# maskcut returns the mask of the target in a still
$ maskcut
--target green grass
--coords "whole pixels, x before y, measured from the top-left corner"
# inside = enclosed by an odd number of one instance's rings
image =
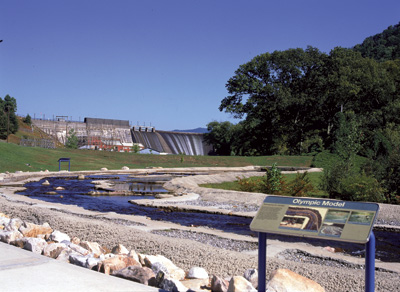
[[[314,167],[319,167],[326,168],[332,165],[337,161],[340,159],[338,155],[331,153],[327,151],[324,151],[319,153],[313,158],[312,165]],[[359,156],[355,156],[353,169],[356,171],[359,171],[364,163],[367,161],[367,158]]]
[[[271,165],[276,162],[280,166],[290,166],[307,167],[311,165],[312,161],[312,157],[306,156],[268,156],[246,157],[210,156],[183,156],[183,162],[180,155],[151,155],[102,151],[84,150],[74,150],[62,148],[52,149],[47,149],[35,147],[24,147],[10,143],[0,142],[0,172],[31,171],[49,170],[50,171],[58,171],[58,159],[62,157],[67,157],[71,158],[71,171],[94,170],[98,170],[103,167],[110,169],[120,169],[124,166],[134,169],[150,167],[177,168],[175,167],[225,167],[260,166]],[[62,163],[62,169],[67,169],[68,163]]]

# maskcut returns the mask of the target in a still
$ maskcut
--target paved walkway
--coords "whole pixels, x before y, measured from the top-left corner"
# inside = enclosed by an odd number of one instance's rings
[[[56,260],[27,251],[11,245],[0,242],[0,290],[10,292],[14,291],[35,292],[55,292],[68,292],[72,291],[77,292],[81,291],[90,292],[123,292],[127,291],[132,292],[163,291],[159,289],[101,273]]]

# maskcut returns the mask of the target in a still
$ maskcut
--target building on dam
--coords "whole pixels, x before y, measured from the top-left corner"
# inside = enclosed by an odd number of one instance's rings
[[[59,143],[65,144],[70,130],[73,129],[75,135],[78,139],[79,148],[128,152],[132,151],[134,145],[138,145],[141,150],[146,149],[151,149],[150,153],[171,154],[200,155],[208,155],[212,150],[212,146],[205,143],[203,138],[203,134],[199,133],[165,131],[157,130],[153,127],[139,126],[130,126],[129,121],[123,120],[92,118],[85,118],[83,122],[69,121],[65,116],[59,116],[52,120],[32,119],[33,124],[44,132],[52,137]]]

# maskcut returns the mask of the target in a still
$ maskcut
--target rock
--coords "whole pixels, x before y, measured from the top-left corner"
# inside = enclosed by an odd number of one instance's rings
[[[66,244],[71,250],[85,256],[89,254],[90,254],[89,250],[88,250],[83,247],[79,245],[77,245],[68,241],[62,241],[62,243]]]
[[[86,267],[87,258],[88,257],[76,252],[69,254],[69,262],[75,265],[82,267]]]
[[[243,276],[243,277],[251,283],[253,287],[257,289],[258,287],[258,271],[255,269],[250,269],[246,270]]]
[[[125,255],[129,254],[129,251],[121,244],[119,244],[113,248],[111,252],[114,254],[125,254]]]
[[[71,239],[71,243],[73,243],[77,245],[79,245],[81,242],[79,238],[78,237],[74,237]]]
[[[36,254],[42,254],[43,249],[44,249],[47,244],[47,243],[44,239],[40,238],[36,238],[28,237],[29,238],[25,238],[25,240],[24,249],[25,249],[32,252]]]
[[[4,228],[5,225],[8,225],[11,219],[7,216],[2,213],[0,213],[0,226]],[[3,215],[5,216],[2,216]]]
[[[129,170],[129,167],[125,166],[124,166],[120,169],[125,170]]]
[[[50,184],[48,180],[46,180],[41,184],[44,186],[49,186]]]
[[[188,290],[193,291],[210,291],[209,282],[210,282],[208,278],[207,279],[203,278],[204,279],[189,279],[180,281]]]
[[[97,268],[97,266],[99,263],[100,262],[104,260],[105,259],[101,257],[97,257],[93,254],[89,254],[91,255],[88,255],[86,260],[85,267],[85,268],[92,269]]]
[[[208,279],[209,277],[209,276],[205,269],[200,267],[191,267],[187,275],[187,278],[190,279]]]
[[[87,250],[91,253],[98,257],[102,254],[105,253],[105,250],[101,247],[99,243],[95,242],[84,241],[80,243],[80,247],[81,246]]]
[[[153,264],[157,262],[161,263],[167,270],[169,272],[167,272],[170,277],[179,281],[185,278],[185,271],[178,267],[171,261],[165,257],[161,255],[152,256],[150,255],[146,255],[144,259],[145,265],[150,268],[152,268]]]
[[[45,192],[45,194],[50,195],[57,195],[59,194],[55,191],[48,191],[50,192]]]
[[[328,246],[324,247],[323,249],[333,253],[343,252],[345,251],[341,248],[335,248]]]
[[[61,243],[50,243],[45,246],[43,250],[43,255],[51,258],[56,259],[65,248],[66,250],[67,246],[65,244]]]
[[[233,276],[229,282],[228,291],[229,292],[257,292],[257,291],[252,285],[252,284],[243,277],[241,276],[234,276],[234,278]]]
[[[72,253],[76,253],[73,251],[68,247],[66,247],[66,248],[62,250],[56,258],[56,259],[60,261],[69,263],[69,258]]]
[[[85,179],[85,175],[81,174],[79,175],[78,175],[77,179],[80,180],[84,180]]]
[[[10,244],[19,248],[23,249],[25,244],[25,238],[23,237],[24,238],[13,240],[15,241],[10,242]]]
[[[226,292],[228,291],[229,281],[226,280],[214,275],[211,280],[211,291],[216,292]]]
[[[108,171],[108,169],[104,167],[99,170],[101,171]]]
[[[154,272],[149,268],[147,267],[133,266],[129,266],[121,270],[116,271],[112,274],[115,276],[126,279],[146,285],[152,286],[156,287],[156,281]]]
[[[21,219],[17,218],[12,218],[7,225],[6,224],[4,230],[9,231],[15,230],[16,232],[20,228],[23,223],[23,221]]]
[[[6,218],[10,219],[10,217],[9,216],[5,214],[0,212],[0,217],[2,218]]]
[[[128,254],[128,256],[134,258],[137,262],[141,263],[138,255],[134,250],[131,250]],[[143,263],[142,265],[144,265]]]
[[[23,238],[23,235],[17,230],[12,230],[8,231],[6,230],[1,230],[0,233],[0,241],[8,244],[12,244],[14,242]]]
[[[269,281],[266,287],[268,292],[294,291],[299,292],[325,292],[325,289],[317,283],[309,279],[287,269],[278,269],[272,273]]]
[[[140,263],[139,263],[132,258],[127,256],[120,255],[116,255],[118,256],[108,258],[100,262],[97,266],[97,271],[104,271],[104,273],[108,275],[115,271],[117,271],[125,268],[129,266],[141,266]]]
[[[60,186],[59,186],[55,188],[55,190],[60,191],[61,190],[65,190],[65,188]]]
[[[25,238],[26,237],[38,237],[45,238],[46,234],[48,237],[53,231],[53,229],[48,225],[50,224],[46,223],[42,225],[37,225],[32,223],[26,222],[25,222],[20,226],[19,230]]]
[[[188,290],[179,280],[167,278],[163,280],[159,288],[163,289],[167,291],[176,292],[185,292]]]
[[[160,262],[156,262],[152,265],[151,269],[156,275],[157,286],[158,284],[159,286],[164,278],[168,278],[169,276],[167,268],[161,263]]]
[[[142,266],[145,266],[146,265],[144,260],[146,256],[149,256],[146,254],[139,254],[141,253],[138,254],[139,260],[139,264],[140,262]]]
[[[157,199],[161,199],[170,198],[174,197],[174,195],[168,194],[156,194],[153,196]]]
[[[63,233],[57,230],[56,230],[52,232],[49,239],[52,241],[59,242],[61,242],[65,240],[69,242],[70,241],[70,237],[65,233]]]
[[[323,249],[332,253],[336,252],[335,251],[335,249],[329,246],[324,247]]]
[[[156,274],[156,280],[155,278],[156,283],[155,287],[160,287],[162,282],[165,279],[163,278],[167,278],[167,276],[164,271],[161,271],[161,270],[157,273]],[[153,272],[155,271],[152,268]]]

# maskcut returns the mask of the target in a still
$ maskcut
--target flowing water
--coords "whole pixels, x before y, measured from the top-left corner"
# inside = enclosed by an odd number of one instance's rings
[[[25,184],[26,190],[19,194],[49,202],[76,205],[89,210],[104,212],[115,212],[120,214],[137,215],[145,216],[155,220],[171,222],[185,226],[202,226],[239,234],[258,236],[248,228],[253,218],[193,212],[170,212],[162,209],[140,206],[129,203],[130,200],[151,199],[155,193],[168,193],[163,187],[163,183],[172,177],[131,177],[127,175],[116,175],[114,176],[87,176],[85,180],[80,180],[76,177],[49,177],[37,182],[30,182]],[[374,231],[377,249],[376,257],[384,261],[393,262],[400,262],[400,233],[380,231]],[[343,248],[347,253],[364,257],[365,245],[334,241],[305,238],[300,237],[268,234],[268,239],[276,239],[287,242],[306,242],[316,246],[331,246]],[[129,192],[128,196],[108,195],[106,191],[96,189],[94,182],[100,180],[109,180],[115,184],[112,188],[117,191]],[[46,180],[50,182],[48,186],[41,184]],[[55,190],[56,187],[61,187],[65,190]],[[97,192],[95,196],[88,194],[92,192]]]

